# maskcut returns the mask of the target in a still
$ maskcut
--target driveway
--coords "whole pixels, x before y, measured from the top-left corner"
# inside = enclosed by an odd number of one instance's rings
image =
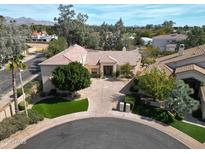
[[[89,119],[78,120],[67,123],[50,129],[41,133],[26,141],[26,144],[23,144],[16,148],[25,149],[86,149],[94,149],[103,148],[109,149],[113,148],[120,149],[155,149],[183,149],[187,148],[187,147],[175,139],[157,130],[146,125],[122,119],[112,118],[87,118]]]
[[[128,93],[129,85],[130,84],[128,84],[130,80],[123,80],[105,79],[92,79],[92,83],[90,87],[82,90],[78,92],[84,97],[87,97],[89,100],[89,106],[88,111],[100,114],[105,114],[110,111],[113,109],[111,108],[116,108],[117,102],[119,102],[119,101],[125,93]]]

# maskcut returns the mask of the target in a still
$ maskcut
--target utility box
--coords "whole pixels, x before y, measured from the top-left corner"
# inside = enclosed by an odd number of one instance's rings
[[[120,102],[119,107],[119,109],[122,113],[124,110],[124,102]]]
[[[128,103],[126,103],[125,110],[126,112],[130,112],[130,104]]]

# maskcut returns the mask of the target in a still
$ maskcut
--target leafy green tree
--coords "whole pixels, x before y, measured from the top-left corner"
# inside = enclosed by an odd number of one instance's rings
[[[9,25],[8,22],[7,24],[3,17],[0,17],[0,57],[2,58],[1,63],[9,63],[7,64],[6,65],[6,69],[11,71],[12,81],[13,94],[14,98],[15,108],[16,112],[18,112],[17,98],[16,83],[16,75],[19,70],[25,68],[25,64],[22,61],[24,56],[21,54],[25,51],[26,47],[25,43],[26,41],[26,35],[27,37],[26,31],[25,31],[15,24],[15,21],[10,21]]]
[[[140,35],[136,35],[134,39],[135,45],[140,46],[144,45],[144,41],[142,40]]]
[[[125,64],[120,67],[120,74],[127,78],[131,77],[133,74],[131,70],[132,70],[132,68],[130,64],[128,63]]]
[[[84,45],[88,48],[93,49],[99,49],[99,44],[100,38],[99,33],[95,32],[92,30],[90,30],[89,34],[88,32],[85,39],[86,45]]]
[[[181,42],[178,43],[180,44],[182,43],[185,44],[185,48],[189,48],[198,46],[204,44],[205,44],[205,30],[202,30],[204,29],[196,26],[192,28],[190,32],[188,32],[188,36],[187,39]]]
[[[166,73],[164,70],[162,71],[156,68],[154,68],[149,71],[146,71],[144,75],[138,77],[138,85],[140,89],[152,96],[155,100],[164,101],[165,98],[170,94],[174,87],[175,77],[174,79],[171,75],[170,77],[166,75]]]
[[[196,99],[195,101],[192,97],[189,96],[192,95],[194,92],[195,91],[191,88],[190,88],[188,84],[185,84],[183,80],[176,80],[175,85],[174,83],[174,88],[170,94],[166,99],[166,102],[168,107],[171,111],[172,112],[180,116],[180,117],[184,117],[187,113],[191,113],[194,108],[195,110],[197,106],[198,108],[199,103]]]
[[[90,86],[91,82],[90,78],[90,74],[88,70],[79,63],[77,62],[72,62],[65,66],[62,66],[58,67],[53,71],[52,76],[53,76],[52,81],[53,83],[58,89],[67,91],[74,92],[74,93],[79,90],[83,89]]]
[[[73,10],[73,5],[60,5],[58,9],[60,13],[59,12],[59,17],[54,19],[57,23],[56,22],[56,26],[59,32],[59,34],[65,37],[69,45],[72,44],[76,43],[83,46],[86,46],[86,34],[90,33],[89,32],[89,27],[85,24],[88,18],[87,14],[84,14],[80,13],[76,15],[74,8]]]
[[[49,42],[49,45],[47,51],[46,50],[45,55],[47,58],[51,57],[56,54],[62,51],[68,47],[67,42],[65,38],[61,36],[61,38],[60,36],[57,40],[53,40]]]
[[[114,38],[115,40],[114,45],[114,49],[117,50],[122,50],[123,46],[123,41],[122,37],[124,32],[124,25],[122,19],[120,18],[116,23],[114,29],[115,30],[114,33]]]
[[[164,21],[162,25],[163,29],[164,29],[165,33],[172,33],[173,31],[173,27],[175,23],[176,22],[174,22],[170,20],[171,21]]]

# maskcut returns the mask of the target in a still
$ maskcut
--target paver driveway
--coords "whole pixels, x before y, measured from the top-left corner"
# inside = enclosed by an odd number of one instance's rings
[[[116,103],[118,102],[121,97],[122,99],[123,94],[128,92],[129,86],[129,80],[123,80],[105,79],[92,79],[92,83],[90,87],[80,91],[79,92],[82,96],[87,97],[89,100],[89,106],[88,111],[90,112],[94,112],[100,114],[105,114],[110,111],[111,111],[113,107],[116,107]]]

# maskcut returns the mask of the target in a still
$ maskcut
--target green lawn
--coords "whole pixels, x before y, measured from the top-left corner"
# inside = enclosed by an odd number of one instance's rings
[[[195,139],[202,143],[204,143],[205,141],[205,128],[201,127],[178,120],[171,115],[171,114],[164,110],[156,107],[154,107],[140,103],[137,101],[135,104],[133,111],[133,113],[138,114],[144,116],[150,117],[153,119],[166,123],[179,130],[185,133]]]
[[[38,112],[44,116],[44,117],[49,118],[53,118],[64,115],[77,112],[86,111],[87,111],[88,107],[88,99],[77,100],[69,101],[62,98],[48,98],[50,99],[45,99],[33,105],[32,109],[36,110]]]
[[[194,125],[188,123],[182,122],[184,121],[174,120],[174,122],[170,124],[173,127],[185,133],[195,139],[202,143],[204,143],[205,141],[205,128]]]

